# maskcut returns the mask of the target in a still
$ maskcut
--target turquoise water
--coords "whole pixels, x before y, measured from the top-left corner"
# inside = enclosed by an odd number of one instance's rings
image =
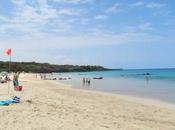
[[[175,69],[137,69],[133,70],[129,70],[113,71],[104,71],[88,72],[77,73],[75,74],[89,76],[105,77],[116,78],[121,77],[142,79],[146,77],[149,77],[150,79],[165,80],[174,80],[175,82]]]
[[[168,102],[175,103],[175,69],[140,69],[136,70],[128,70],[114,71],[84,72],[64,73],[56,73],[52,75],[55,77],[71,77],[71,79],[63,81],[59,80],[59,82],[62,82],[67,84],[71,84],[73,87],[81,89],[86,89],[102,91],[113,93],[122,94],[140,97],[156,99],[157,100]],[[83,84],[83,77],[87,77],[91,79],[91,84],[87,86]],[[93,79],[93,77],[104,77],[102,78],[104,79],[100,80]]]

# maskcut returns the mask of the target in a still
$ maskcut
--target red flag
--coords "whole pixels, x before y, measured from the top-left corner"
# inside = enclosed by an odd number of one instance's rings
[[[7,49],[6,52],[7,55],[10,56],[12,52],[12,51],[11,47],[10,49]]]

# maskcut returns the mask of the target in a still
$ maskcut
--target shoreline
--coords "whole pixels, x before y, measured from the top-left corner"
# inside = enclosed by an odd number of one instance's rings
[[[70,84],[63,83],[58,81],[51,81],[54,83],[60,85],[60,84],[65,86],[66,87],[70,87],[70,88],[78,91],[87,92],[95,94],[101,94],[105,96],[112,96],[117,97],[130,99],[132,101],[138,101],[139,103],[143,103],[144,100],[144,104],[145,103],[159,104],[164,105],[171,106],[175,108],[175,104],[171,102],[162,101],[157,99],[146,97],[136,96],[127,94],[113,93],[106,91],[102,91],[94,89],[88,89],[78,88],[74,87]]]
[[[23,128],[23,130],[36,129],[41,129],[45,130],[50,129],[54,130],[58,129],[63,130],[98,130],[96,129],[105,130],[109,129],[112,130],[131,130],[144,129],[153,130],[157,129],[162,130],[171,130],[175,129],[175,105],[168,104],[151,100],[139,99],[134,97],[119,95],[114,95],[100,92],[84,90],[76,89],[66,85],[57,83],[56,81],[43,80],[35,79],[32,74],[25,74],[20,76],[20,82],[24,87],[23,91],[19,92],[13,91],[12,82],[10,85],[10,95],[6,96],[7,97],[14,95],[21,97],[21,103],[8,106],[1,106],[0,113],[2,118],[0,118],[0,124],[2,129],[19,129]],[[6,85],[0,87],[1,97],[5,97],[1,92],[7,92],[5,86]],[[27,102],[27,100],[31,100],[31,102]]]
[[[151,100],[158,102],[162,102],[163,103],[175,105],[175,102],[170,100],[161,100],[160,98],[151,96],[149,95],[141,95],[134,93],[136,94],[133,94],[127,91],[117,90],[114,92],[113,92],[109,90],[102,90],[94,88],[95,86],[95,84],[92,88],[90,87],[76,87],[76,85],[71,82],[75,82],[74,81],[70,82],[64,81],[55,80],[55,82],[66,85],[66,86],[70,86],[75,89],[84,90],[95,92],[104,93],[112,95],[117,95],[130,97],[142,99],[148,100],[152,101]],[[81,80],[81,77],[75,77],[76,79]],[[108,81],[109,79],[112,80],[110,79],[114,80],[114,78],[106,78]],[[81,86],[80,84],[79,86]]]

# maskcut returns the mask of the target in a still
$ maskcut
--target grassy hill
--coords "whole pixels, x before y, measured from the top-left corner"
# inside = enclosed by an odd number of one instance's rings
[[[89,65],[85,66],[85,65],[80,66],[76,65],[58,65],[46,63],[27,62],[12,62],[11,65],[11,71],[23,71],[28,72],[43,73],[60,72],[84,72],[93,71],[97,71],[110,70],[101,66],[93,66]],[[3,71],[8,71],[9,63],[10,62],[6,62],[0,61],[0,69],[1,73]]]

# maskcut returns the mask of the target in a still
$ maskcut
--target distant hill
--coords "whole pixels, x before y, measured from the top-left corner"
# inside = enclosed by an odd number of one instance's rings
[[[32,72],[39,73],[43,73],[60,72],[83,72],[96,71],[100,71],[111,70],[106,68],[105,68],[101,66],[93,66],[89,65],[85,66],[85,65],[80,66],[76,65],[58,65],[46,63],[27,62],[12,62],[11,65],[11,72],[17,71]],[[4,62],[0,61],[0,69],[1,73],[3,71],[8,71],[9,62]]]

